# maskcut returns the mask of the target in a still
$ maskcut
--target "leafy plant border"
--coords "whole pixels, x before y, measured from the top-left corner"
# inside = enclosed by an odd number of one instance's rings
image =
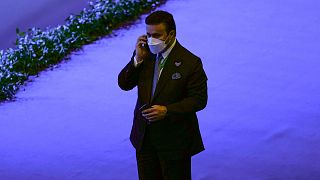
[[[39,72],[58,63],[73,51],[79,49],[84,45],[94,41],[101,37],[110,34],[115,29],[122,26],[127,22],[135,19],[142,14],[151,11],[166,1],[164,0],[93,0],[89,2],[89,9],[84,8],[78,15],[71,15],[66,19],[66,23],[53,28],[47,28],[43,31],[38,28],[32,28],[25,32],[21,32],[17,27],[16,34],[17,32],[16,48],[9,48],[5,50],[0,50],[0,101],[11,100],[15,98],[15,94],[23,83],[32,75],[38,75]]]

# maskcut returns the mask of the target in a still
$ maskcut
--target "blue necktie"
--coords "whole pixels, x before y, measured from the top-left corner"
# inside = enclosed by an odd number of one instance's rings
[[[163,58],[161,54],[157,54],[156,60],[154,68],[153,84],[152,89],[152,97],[153,97],[156,87],[159,76],[159,65],[162,59]]]

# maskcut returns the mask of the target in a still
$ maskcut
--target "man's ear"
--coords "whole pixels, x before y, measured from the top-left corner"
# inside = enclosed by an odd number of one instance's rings
[[[176,34],[175,30],[172,30],[169,34],[173,37],[177,36],[176,35]]]
[[[168,35],[169,37],[170,35],[170,39],[169,42],[165,42],[167,45],[175,36],[175,30],[171,30]]]

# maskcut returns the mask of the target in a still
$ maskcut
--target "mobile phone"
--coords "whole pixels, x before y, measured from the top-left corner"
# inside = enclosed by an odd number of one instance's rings
[[[146,44],[142,44],[142,48],[146,49],[149,53],[150,51],[149,46],[146,42]]]
[[[151,105],[146,104],[142,105],[139,109],[141,111],[142,111],[146,109],[150,108],[150,106]]]

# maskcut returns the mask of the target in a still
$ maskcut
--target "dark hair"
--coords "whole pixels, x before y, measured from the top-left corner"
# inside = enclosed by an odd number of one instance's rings
[[[176,27],[174,19],[172,15],[172,14],[169,13],[165,11],[163,11],[159,10],[161,11],[156,11],[147,16],[146,20],[145,18],[145,23],[148,25],[156,25],[161,23],[165,23],[164,24],[166,28],[166,32],[168,33],[172,30],[175,30],[176,32]]]

